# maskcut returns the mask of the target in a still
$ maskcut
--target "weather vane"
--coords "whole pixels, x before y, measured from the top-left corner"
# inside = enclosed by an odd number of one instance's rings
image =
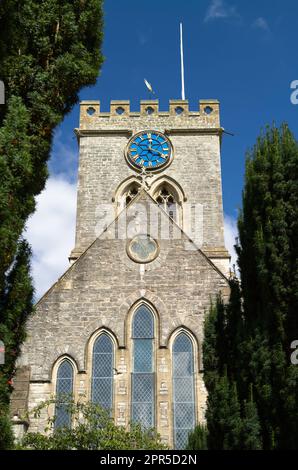
[[[156,94],[155,93],[151,84],[144,78],[144,82],[146,86],[146,87],[150,94],[149,95],[151,100],[154,97],[152,96]]]

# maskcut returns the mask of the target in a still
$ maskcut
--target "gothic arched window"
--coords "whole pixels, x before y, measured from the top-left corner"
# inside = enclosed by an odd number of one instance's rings
[[[157,191],[154,196],[155,199],[159,206],[162,207],[173,220],[177,221],[177,198],[175,194],[167,184],[162,184]]]
[[[113,384],[114,350],[113,343],[108,334],[102,333],[96,340],[93,347],[92,376],[91,398],[92,402],[100,405],[107,410],[111,410],[113,403]]]
[[[68,406],[69,401],[72,397],[73,393],[73,367],[71,363],[68,359],[64,359],[60,364],[57,371],[56,388],[56,397],[57,403],[55,409],[55,417],[54,428],[71,427],[71,415]]]
[[[154,373],[154,318],[152,313],[147,306],[141,305],[136,311],[133,318],[132,327],[133,356],[132,375],[131,410],[132,421],[138,423],[147,428],[153,427],[155,423],[154,416],[154,398],[155,394]]]
[[[138,193],[139,189],[139,185],[136,183],[132,183],[127,189],[124,195],[125,199],[125,205],[127,205],[135,198]]]
[[[188,335],[182,332],[175,339],[173,346],[173,398],[174,442],[175,449],[183,449],[187,443],[189,432],[193,430],[195,426],[195,400],[194,377],[194,358],[192,342]]]

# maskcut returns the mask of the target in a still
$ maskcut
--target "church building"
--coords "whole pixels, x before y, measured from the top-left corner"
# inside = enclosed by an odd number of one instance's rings
[[[224,244],[224,234],[220,154],[222,130],[220,125],[219,104],[218,100],[201,100],[197,111],[189,111],[188,100],[170,100],[168,110],[160,112],[158,100],[140,101],[140,111],[131,111],[129,101],[110,101],[110,112],[101,112],[99,101],[82,101],[80,107],[80,125],[75,130],[79,145],[79,165],[75,246],[70,255],[70,267],[39,301],[27,325],[27,338],[23,346],[14,383],[12,410],[14,424],[24,427],[23,415],[55,394],[68,393],[76,400],[93,401],[110,410],[117,425],[128,427],[132,421],[156,428],[166,445],[178,449],[185,448],[189,431],[204,420],[206,401],[202,353],[204,322],[212,301],[220,291],[225,299],[228,295],[229,255]],[[46,410],[37,418],[31,418],[27,426],[31,432],[43,431],[48,415]],[[61,407],[51,411],[56,417],[55,426],[71,426],[71,416]]]

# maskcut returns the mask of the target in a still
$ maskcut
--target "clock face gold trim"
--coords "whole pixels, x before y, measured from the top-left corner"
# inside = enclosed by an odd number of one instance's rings
[[[173,147],[168,137],[159,131],[151,130],[145,130],[135,134],[129,141],[125,149],[125,157],[130,166],[137,170],[141,171],[144,168],[151,172],[159,171],[167,167],[171,163],[173,156]]]

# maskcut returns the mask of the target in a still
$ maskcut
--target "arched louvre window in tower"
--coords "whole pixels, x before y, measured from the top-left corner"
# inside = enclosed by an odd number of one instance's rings
[[[125,205],[128,205],[137,195],[140,188],[140,187],[138,184],[134,183],[132,183],[126,191],[124,196],[125,198]]]
[[[193,430],[195,426],[195,400],[194,377],[194,359],[192,342],[188,336],[188,335],[182,332],[176,338],[173,345],[173,403],[174,437],[174,443],[175,449],[184,449],[187,443],[189,432]]]
[[[114,350],[113,343],[108,334],[102,333],[96,340],[93,347],[92,376],[91,401],[97,404],[108,410],[112,410],[113,402],[113,384]]]
[[[154,318],[152,313],[146,305],[141,305],[136,311],[133,318],[132,329],[133,353],[133,361],[131,407],[131,415],[132,421],[138,423],[147,428],[155,426],[154,411],[155,382],[154,377]]]
[[[56,387],[56,397],[57,403],[55,409],[55,417],[54,428],[56,429],[64,427],[71,427],[71,416],[70,412],[68,408],[68,401],[72,398],[73,392],[73,367],[71,363],[68,359],[64,359],[61,363],[58,368],[57,372]]]
[[[154,196],[156,201],[160,207],[162,207],[165,211],[171,218],[177,222],[177,201],[173,191],[166,185],[162,185],[158,190]]]

